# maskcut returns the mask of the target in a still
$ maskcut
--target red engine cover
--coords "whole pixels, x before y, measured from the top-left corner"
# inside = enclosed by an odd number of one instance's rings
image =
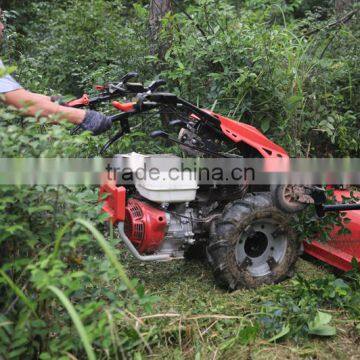
[[[125,209],[125,233],[140,253],[151,253],[158,249],[164,238],[167,225],[166,216],[165,212],[152,207],[145,203],[135,199],[130,199]]]

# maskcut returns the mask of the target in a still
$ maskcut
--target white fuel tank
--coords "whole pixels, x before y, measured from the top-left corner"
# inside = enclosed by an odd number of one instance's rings
[[[145,155],[133,152],[129,154],[120,154],[115,156],[113,166],[119,169],[131,169],[133,176],[134,185],[141,196],[153,202],[162,203],[166,202],[170,203],[183,202],[189,202],[195,200],[198,185],[196,179],[196,172],[191,170],[182,171],[182,159],[172,154],[157,154]]]

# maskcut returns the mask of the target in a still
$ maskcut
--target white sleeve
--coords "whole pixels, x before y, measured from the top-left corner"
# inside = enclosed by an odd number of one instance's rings
[[[6,76],[0,77],[0,94],[10,92],[16,90],[23,88],[22,87],[13,77],[9,75],[4,75]],[[0,71],[5,69],[5,68],[1,60],[0,61]]]

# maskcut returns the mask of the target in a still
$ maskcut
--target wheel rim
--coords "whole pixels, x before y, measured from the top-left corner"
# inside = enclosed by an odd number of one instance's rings
[[[283,186],[282,193],[283,200],[288,204],[286,205],[292,208],[301,210],[302,209],[306,206],[306,204],[299,202],[297,197],[296,194],[296,190],[300,187],[296,185],[285,185],[287,186]]]
[[[276,265],[282,261],[286,253],[287,245],[288,242],[286,234],[282,231],[278,223],[272,219],[263,219],[261,220],[255,221],[242,232],[236,245],[236,260],[239,267],[247,270],[252,276],[257,277],[269,275]]]

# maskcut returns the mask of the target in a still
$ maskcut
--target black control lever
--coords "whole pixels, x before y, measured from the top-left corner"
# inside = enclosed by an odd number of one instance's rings
[[[176,126],[185,127],[187,126],[189,122],[188,122],[184,120],[178,119],[173,119],[175,120],[171,120],[169,123],[170,126]]]
[[[104,155],[103,154],[109,147],[123,136],[126,132],[123,130],[121,130],[113,136],[102,148],[100,151],[100,155]]]
[[[157,80],[156,80],[149,84],[151,85],[148,86],[148,90],[151,92],[155,91],[155,90],[161,86],[166,85],[166,81],[161,79]]]
[[[124,87],[123,89],[124,84],[125,84],[131,79],[138,76],[138,73],[136,72],[129,72],[121,78],[119,83],[115,85],[116,84],[109,84],[109,86],[108,90],[111,95],[117,91],[121,93],[123,92],[125,95],[126,91]]]
[[[79,133],[81,129],[81,125],[77,125],[71,129],[70,134],[70,135],[74,135]]]
[[[129,92],[134,93],[139,93],[146,92],[146,90],[143,85],[142,83],[126,83],[126,88]]]
[[[138,77],[138,73],[136,72],[129,72],[120,79],[120,83],[126,83],[131,79],[135,77]]]
[[[161,137],[167,139],[169,138],[169,134],[166,133],[166,132],[159,130],[155,130],[157,131],[153,131],[150,135],[150,137],[155,138]]]

